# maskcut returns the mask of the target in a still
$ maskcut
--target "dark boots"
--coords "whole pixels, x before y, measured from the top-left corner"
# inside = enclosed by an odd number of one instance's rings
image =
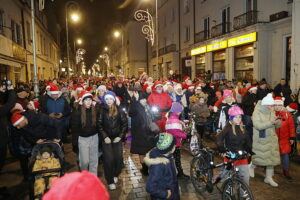
[[[142,163],[142,169],[139,171],[141,172],[143,176],[148,176],[149,175],[148,170],[148,166],[144,163]]]
[[[184,174],[181,164],[181,157],[180,150],[177,146],[176,149],[173,155],[174,155],[176,168],[178,173],[177,172],[177,177],[180,178],[184,179],[188,179],[190,178],[189,176]]]
[[[288,180],[292,180],[292,178],[289,174],[289,170],[288,169],[284,169],[286,170],[283,170],[283,174],[286,179]]]

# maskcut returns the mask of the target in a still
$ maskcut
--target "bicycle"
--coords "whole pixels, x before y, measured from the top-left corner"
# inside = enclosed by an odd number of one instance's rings
[[[237,153],[227,152],[225,156],[230,161],[225,162],[215,165],[213,161],[213,157],[215,153],[206,147],[200,150],[198,155],[192,160],[190,170],[192,183],[199,194],[205,191],[212,193],[215,186],[225,177],[227,177],[221,186],[221,190],[217,187],[221,191],[223,200],[239,200],[241,199],[246,200],[250,200],[255,199],[249,187],[241,178],[239,174],[239,170],[234,165],[234,161],[240,160],[245,158],[248,156],[248,152],[238,151]],[[218,177],[214,182],[213,173],[213,169],[223,167],[226,166],[219,175]]]

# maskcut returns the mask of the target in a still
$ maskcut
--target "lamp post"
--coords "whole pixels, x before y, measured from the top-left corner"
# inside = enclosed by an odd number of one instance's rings
[[[107,66],[107,78],[109,76],[110,66],[110,59],[108,54],[106,53],[104,54],[99,55],[99,58],[102,58],[106,64]]]
[[[124,49],[124,44],[123,42],[124,38],[123,40],[124,35],[123,28],[121,32],[117,30],[117,31],[114,32],[114,36],[115,38],[119,38],[121,35],[121,44],[122,42],[121,47],[121,67],[123,74],[124,72],[124,60],[123,55],[124,57],[124,51],[123,53]]]
[[[159,42],[158,37],[158,4],[157,0],[155,0],[155,9],[156,17],[155,22],[155,26],[154,28],[153,18],[151,14],[149,13],[148,9],[146,10],[137,10],[134,15],[134,18],[138,21],[145,23],[147,23],[146,24],[142,26],[142,33],[146,35],[146,37],[145,37],[151,44],[153,47],[155,40],[156,42],[156,66],[158,69],[158,55],[159,57],[158,48],[158,40]],[[143,0],[146,1],[150,1],[148,0]],[[156,39],[155,37],[156,34]]]
[[[68,10],[72,7],[76,9],[77,11],[78,7],[79,7],[77,2],[73,1],[69,1],[65,4],[66,20],[65,18],[66,22],[66,38],[67,42],[66,40],[67,46],[67,71],[68,79],[70,76],[70,65],[69,48],[69,41],[68,24],[68,16],[69,18]],[[79,17],[78,13],[73,13],[71,16],[72,21],[76,22],[79,21]]]

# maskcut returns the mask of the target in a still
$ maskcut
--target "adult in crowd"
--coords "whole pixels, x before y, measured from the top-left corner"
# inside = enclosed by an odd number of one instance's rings
[[[73,110],[71,118],[71,127],[73,138],[73,145],[76,152],[78,147],[79,157],[79,165],[81,170],[87,170],[96,175],[98,170],[98,150],[99,140],[98,131],[96,126],[98,113],[95,105],[93,102],[93,98],[92,94],[84,90],[79,94],[79,103],[78,108]]]
[[[103,98],[103,101],[105,105],[101,111],[98,117],[98,123],[97,123],[100,135],[102,140],[103,156],[104,169],[104,173],[108,186],[110,190],[116,190],[116,185],[115,185],[118,181],[118,177],[121,172],[122,167],[123,163],[123,156],[122,143],[121,139],[125,134],[128,126],[127,121],[126,113],[117,107],[116,102],[116,97],[114,93],[110,91],[107,91]]]
[[[240,107],[236,106],[232,106],[229,110],[228,112],[229,116],[229,120],[223,130],[219,133],[218,134],[216,139],[218,148],[221,153],[226,153],[226,151],[238,152],[239,151],[245,151],[251,154],[252,152],[252,143],[250,138],[242,122],[242,117],[244,113],[242,109]],[[245,183],[249,184],[249,173],[248,162],[247,158],[246,158],[239,161],[235,161],[234,164],[238,168],[241,175]],[[226,158],[225,161],[227,161]]]
[[[113,90],[117,97],[121,97],[120,98],[121,105],[126,107],[129,102],[128,103],[129,99],[129,95],[125,86],[122,81],[117,81],[116,85],[113,88]]]
[[[0,85],[0,172],[5,162],[7,149],[8,139],[9,131],[8,133],[9,127],[9,122],[8,118],[10,110],[13,108],[16,102],[16,94],[14,90],[13,91],[13,86],[8,86],[6,81],[2,81],[4,82]]]
[[[266,81],[265,80],[261,80],[259,83],[257,91],[257,96],[256,94],[257,101],[261,100],[270,92],[268,88],[266,87],[268,86]]]
[[[155,119],[150,110],[150,107],[147,102],[146,94],[142,92],[138,93],[137,91],[134,91],[134,98],[129,108],[129,115],[131,118],[131,132],[132,138],[130,152],[134,154],[138,154],[142,165],[141,173],[144,175],[148,175],[148,168],[144,161],[145,154],[152,149],[155,145],[155,130],[153,130],[151,126],[155,123]]]
[[[290,88],[285,79],[281,79],[279,84],[274,88],[274,93],[276,97],[283,97],[285,98],[284,102],[284,106],[285,106],[289,105],[292,101],[291,96],[292,92]]]
[[[252,156],[252,166],[248,169],[250,169],[250,176],[254,177],[254,171],[255,165],[264,166],[266,167],[266,177],[264,180],[264,182],[269,184],[274,187],[276,187],[279,185],[273,180],[274,170],[274,166],[281,164],[280,163],[280,159],[278,139],[275,130],[281,127],[281,120],[276,117],[273,107],[274,105],[274,100],[271,93],[270,93],[260,101],[259,100],[252,115],[253,125],[253,146],[252,151],[256,154]]]
[[[289,180],[293,179],[290,175],[289,170],[289,154],[291,151],[291,146],[294,142],[295,138],[295,130],[294,119],[293,117],[287,110],[284,106],[284,101],[283,97],[277,97],[276,96],[274,104],[275,103],[274,109],[276,113],[276,116],[281,119],[282,125],[279,129],[275,130],[278,137],[279,143],[280,152],[282,169],[283,169],[283,175]]]
[[[58,87],[54,83],[50,83],[50,88],[48,92],[47,91],[47,96],[44,101],[41,105],[41,112],[48,115],[53,119],[57,119],[63,128],[63,131],[62,136],[63,142],[67,142],[67,133],[69,126],[69,117],[71,113],[71,109],[69,104],[65,98],[61,95],[61,92]]]
[[[157,106],[159,109],[162,115],[162,118],[156,122],[158,123],[160,129],[163,131],[165,130],[166,118],[166,113],[170,110],[172,103],[170,96],[165,92],[163,92],[163,86],[161,82],[160,81],[156,81],[154,85],[154,87],[153,91],[149,97],[148,100],[150,105],[153,106]]]
[[[243,120],[245,124],[246,129],[252,141],[253,129],[253,125],[252,120],[251,118],[255,107],[257,102],[256,99],[257,88],[256,86],[252,86],[248,88],[248,90],[245,95],[242,99],[242,101],[241,105],[244,112],[244,118]]]

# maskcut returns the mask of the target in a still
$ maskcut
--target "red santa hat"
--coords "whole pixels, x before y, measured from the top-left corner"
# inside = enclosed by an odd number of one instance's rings
[[[89,92],[85,90],[83,90],[79,93],[78,98],[78,102],[79,100],[80,104],[82,104],[82,100],[83,102],[86,98],[90,98],[93,99],[93,95]]]
[[[57,94],[61,94],[61,92],[56,84],[52,83],[49,83],[50,88],[48,92],[48,95]]]
[[[284,105],[284,98],[282,97],[275,97],[274,102],[275,105]]]
[[[154,84],[154,88],[157,88],[159,86],[163,87],[163,86],[162,82],[158,81],[157,80]]]
[[[183,80],[186,82],[188,80],[190,80],[190,77],[188,76],[184,76]]]
[[[92,89],[92,87],[90,86],[86,88],[87,91],[91,91]]]
[[[210,87],[213,88],[215,87],[214,84],[210,83]]]
[[[258,89],[257,88],[256,86],[250,86],[248,89],[249,92],[251,92]]]
[[[11,122],[14,127],[15,127],[21,123],[21,122],[26,118],[22,115],[23,111],[18,111],[14,113],[11,117]]]
[[[34,110],[38,110],[40,106],[40,103],[37,101],[29,101],[29,105],[30,103],[31,105],[32,106]]]
[[[296,103],[292,103],[290,104],[286,107],[289,113],[290,112],[294,112],[298,110],[298,105]]]
[[[75,88],[75,90],[78,92],[80,92],[85,88],[81,85],[77,85]]]
[[[194,86],[196,85],[192,84],[187,86],[188,90],[192,90],[196,87]]]
[[[80,200],[84,199],[95,200],[109,200],[109,194],[105,186],[97,176],[85,170],[81,172],[76,172],[68,173],[63,176],[54,180],[52,185],[49,191],[43,196],[43,200]]]

